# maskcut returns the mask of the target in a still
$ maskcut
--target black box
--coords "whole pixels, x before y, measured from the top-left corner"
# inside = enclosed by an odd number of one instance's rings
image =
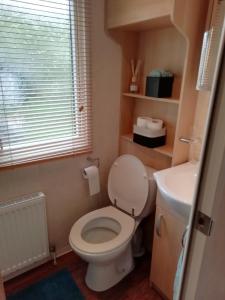
[[[164,127],[160,129],[150,130],[152,129],[147,128],[143,128],[136,125],[134,125],[133,128],[133,141],[138,144],[151,148],[159,147],[165,145],[166,141],[166,128]]]
[[[133,134],[133,141],[138,144],[149,148],[154,148],[159,147],[165,145],[166,140],[166,136],[163,136],[151,138],[134,133]]]
[[[154,77],[148,76],[146,79],[146,96],[162,98],[165,97],[171,97],[172,93],[172,89],[174,77]]]

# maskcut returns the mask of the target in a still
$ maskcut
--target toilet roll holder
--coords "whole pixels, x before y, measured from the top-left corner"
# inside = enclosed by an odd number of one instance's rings
[[[87,162],[88,161],[92,164],[96,165],[96,166],[99,170],[100,164],[100,159],[98,158],[87,157],[86,160],[87,158]],[[87,179],[87,175],[84,167],[82,170],[82,174],[85,179]]]
[[[93,164],[97,164],[96,165],[99,169],[100,165],[100,159],[98,157],[94,158],[93,158],[89,156],[88,155],[87,160]]]

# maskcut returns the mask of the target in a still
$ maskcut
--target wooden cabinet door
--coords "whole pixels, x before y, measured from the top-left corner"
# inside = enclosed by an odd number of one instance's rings
[[[150,279],[151,283],[159,289],[166,298],[171,299],[173,298],[173,286],[176,270],[177,264],[182,247],[182,236],[185,229],[185,225],[177,217],[161,207],[157,206],[156,211],[155,224],[154,237],[152,258]]]

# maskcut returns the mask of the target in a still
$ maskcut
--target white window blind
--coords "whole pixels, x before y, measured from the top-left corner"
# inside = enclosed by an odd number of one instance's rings
[[[214,0],[213,5],[212,13],[209,26],[211,28],[205,32],[203,40],[199,69],[197,84],[197,90],[206,90],[210,91],[212,86],[213,79],[218,52],[224,20],[225,14],[225,0]]]
[[[90,67],[90,7],[89,0],[1,0],[0,5],[0,167],[19,164],[61,156],[86,152],[91,150],[91,134]]]

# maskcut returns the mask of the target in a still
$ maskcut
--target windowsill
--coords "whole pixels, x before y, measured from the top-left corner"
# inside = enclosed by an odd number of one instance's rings
[[[14,164],[12,165],[0,166],[0,172],[9,169],[13,169],[30,166],[33,165],[41,164],[53,161],[59,160],[66,159],[83,155],[92,153],[94,151],[91,149],[85,149],[87,150],[82,150],[72,153],[59,155],[46,158],[42,158],[35,160],[31,161],[27,161],[23,163]]]
[[[10,157],[10,151],[12,154],[12,164],[10,159],[5,161],[0,159],[0,170],[10,168],[16,168],[22,166],[26,166],[54,160],[61,159],[69,157],[73,157],[87,153],[91,153],[92,145],[88,141],[83,145],[83,149],[79,148],[79,135],[74,135],[72,139],[69,137],[50,139],[42,141],[23,144],[13,146],[9,147],[3,147],[2,153],[4,158],[4,151],[6,156]],[[62,149],[56,149],[59,145]]]

